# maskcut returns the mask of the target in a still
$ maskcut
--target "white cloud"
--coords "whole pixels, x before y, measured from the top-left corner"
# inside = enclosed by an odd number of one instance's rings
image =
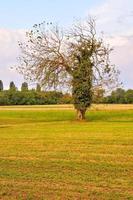
[[[117,65],[121,72],[121,78],[123,82],[125,87],[128,87],[133,88],[133,80],[132,76],[133,72],[133,36],[128,37],[128,36],[123,37],[119,37],[117,36],[112,39],[113,40],[111,44],[111,40],[110,41],[111,45],[112,43],[114,47],[114,50],[111,57],[112,57],[112,62],[116,64]]]
[[[105,0],[103,4],[97,7],[93,8],[89,10],[89,14],[95,17],[96,19],[97,25],[97,29],[104,32],[104,35],[106,42],[110,44],[114,49],[114,50],[111,57],[113,63],[120,69],[121,73],[121,78],[125,87],[128,88],[133,88],[133,82],[132,78],[133,70],[133,1],[131,0]]]
[[[133,73],[133,0],[105,0],[100,6],[93,8],[89,10],[89,14],[90,14],[96,17],[97,27],[98,30],[104,31],[104,35],[106,40],[114,49],[112,56],[112,63],[117,65],[121,72],[121,78],[123,82],[125,87],[133,87],[132,75]],[[22,40],[25,34],[25,30],[20,30],[0,29],[0,79],[4,80],[4,85],[8,86],[10,81],[14,80],[18,85],[22,82],[22,77],[13,71],[9,69],[16,63],[16,59],[19,53],[18,43],[17,42]]]
[[[129,29],[131,29],[133,30],[132,26],[133,12],[133,1],[131,0],[110,0],[105,0],[103,4],[101,6],[94,8],[90,9],[88,13],[95,17],[96,17],[97,23],[100,28],[104,28],[103,30],[108,33],[112,32],[113,33],[120,33],[129,31]]]
[[[21,79],[22,81],[22,77],[19,75],[13,70],[11,70],[11,67],[15,65],[17,60],[17,56],[19,55],[19,51],[18,42],[19,41],[23,40],[25,31],[23,30],[14,30],[4,29],[0,29],[0,79],[3,80],[4,84],[7,89],[8,86],[10,81],[15,81],[18,86]]]

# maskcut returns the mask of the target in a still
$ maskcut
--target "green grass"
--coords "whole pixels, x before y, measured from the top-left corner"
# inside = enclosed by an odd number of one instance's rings
[[[126,110],[92,110],[87,113],[87,121],[83,122],[77,122],[75,119],[75,112],[71,109],[65,109],[58,107],[54,109],[45,109],[45,106],[41,110],[36,107],[30,110],[20,110],[15,107],[11,109],[6,108],[0,110],[0,199],[5,200],[7,199],[12,200],[26,200],[33,199],[37,200],[48,199],[59,199],[64,200],[64,199],[115,200],[129,200],[133,199],[133,114],[133,110],[124,109]]]

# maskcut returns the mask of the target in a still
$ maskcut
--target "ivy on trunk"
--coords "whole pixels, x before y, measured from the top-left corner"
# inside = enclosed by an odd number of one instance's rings
[[[105,88],[109,87],[118,82],[117,76],[118,72],[115,68],[115,66],[110,64],[109,55],[112,50],[109,46],[105,44],[102,38],[97,37],[95,25],[95,19],[89,18],[82,22],[77,22],[73,25],[71,29],[66,32],[61,29],[53,24],[45,22],[39,25],[35,24],[32,30],[26,34],[26,41],[23,43],[20,42],[19,44],[21,51],[20,60],[20,64],[17,69],[20,73],[24,75],[26,79],[30,79],[32,81],[37,81],[43,87],[47,90],[51,88],[57,89],[61,86],[62,88],[67,85],[69,88],[71,90],[74,102],[74,106],[77,111],[77,119],[84,120],[86,111],[91,105],[92,101],[92,96],[93,92],[96,87]]]

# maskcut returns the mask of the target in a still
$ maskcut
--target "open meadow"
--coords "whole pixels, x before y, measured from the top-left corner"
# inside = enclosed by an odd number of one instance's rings
[[[72,199],[77,200],[81,199],[86,200],[129,200],[133,199],[133,105],[93,105],[91,109],[87,112],[87,120],[83,122],[79,122],[75,120],[75,112],[72,105],[54,105],[52,106],[22,106],[0,107],[0,199],[3,200],[44,200],[60,200]]]

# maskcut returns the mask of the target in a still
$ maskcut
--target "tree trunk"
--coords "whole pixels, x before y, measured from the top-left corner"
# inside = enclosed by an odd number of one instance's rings
[[[77,119],[81,121],[84,120],[85,120],[85,114],[86,110],[77,110]]]

